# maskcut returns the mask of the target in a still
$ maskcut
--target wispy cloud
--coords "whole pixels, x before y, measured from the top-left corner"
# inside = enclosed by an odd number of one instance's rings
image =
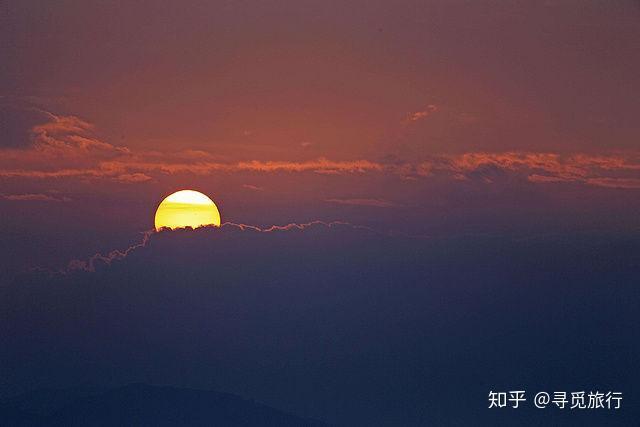
[[[475,174],[492,169],[525,177],[529,182],[538,183],[552,183],[569,182],[600,186],[614,186],[609,184],[618,183],[620,189],[625,184],[625,188],[634,188],[633,183],[640,179],[640,153],[633,153],[602,155],[589,155],[581,153],[563,156],[555,153],[512,152],[494,153],[485,153],[479,152],[460,155],[443,159],[426,164],[425,168],[432,173],[443,170],[465,179],[473,178]]]
[[[424,109],[410,113],[403,121],[404,124],[409,124],[423,119],[429,116],[438,111],[438,107],[433,104],[428,104]]]
[[[604,177],[602,178],[591,178],[587,179],[587,183],[592,185],[609,188],[628,189],[640,189],[640,178],[608,178]]]
[[[384,200],[379,199],[361,198],[341,199],[335,198],[330,199],[326,199],[325,202],[347,205],[373,207],[386,208],[396,206],[396,204],[392,202]]]
[[[388,163],[361,158],[344,160],[322,157],[300,161],[278,160],[249,160],[233,162],[224,161],[215,155],[205,151],[185,150],[173,152],[134,150],[102,141],[93,134],[93,125],[75,116],[62,116],[46,113],[49,121],[32,128],[33,143],[26,148],[0,148],[0,178],[27,179],[64,179],[107,180],[124,184],[151,182],[164,175],[192,174],[205,176],[223,173],[311,173],[327,175],[366,174],[392,174],[408,179],[428,179],[432,177],[443,177],[455,180],[478,180],[490,184],[501,176],[514,176],[532,184],[571,183],[611,188],[637,189],[640,178],[640,152],[597,154],[576,153],[565,155],[547,152],[512,151],[508,152],[470,152],[453,155],[433,155],[422,158]],[[355,204],[384,207],[385,201],[369,199],[342,200],[343,204]],[[418,120],[436,111],[437,107],[430,105],[423,111],[413,113],[409,118]],[[332,203],[342,203],[333,198]]]
[[[281,231],[289,231],[296,230],[300,231],[314,227],[324,227],[328,228],[343,227],[366,230],[374,233],[378,233],[369,227],[353,224],[349,222],[336,220],[337,221],[329,221],[316,220],[306,223],[291,223],[284,225],[274,225],[266,227],[262,227],[254,225],[230,222],[226,222],[221,225],[221,227],[225,227],[236,228],[242,231],[251,231],[265,233],[269,233]]]
[[[249,190],[256,191],[263,191],[264,189],[265,188],[249,184],[243,184],[242,187]]]
[[[55,197],[47,194],[35,193],[29,193],[25,194],[0,194],[0,199],[12,201],[33,201],[56,202],[67,202],[71,201],[71,198],[65,196],[63,197]]]
[[[127,173],[118,175],[115,179],[121,182],[131,183],[146,182],[152,180],[151,177],[143,173],[136,172],[134,173]]]

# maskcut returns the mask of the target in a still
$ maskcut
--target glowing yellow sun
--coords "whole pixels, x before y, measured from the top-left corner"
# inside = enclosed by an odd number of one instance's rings
[[[193,228],[211,225],[216,226],[220,226],[221,222],[220,214],[218,209],[214,202],[207,196],[199,192],[191,190],[181,190],[166,197],[160,204],[157,209],[155,216],[155,227],[158,231],[164,227],[172,229],[187,227]]]

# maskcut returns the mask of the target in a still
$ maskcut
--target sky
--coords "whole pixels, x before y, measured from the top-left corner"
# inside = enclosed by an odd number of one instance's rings
[[[51,386],[69,387],[85,382],[121,385],[133,381],[214,389],[256,399],[296,414],[346,426],[364,418],[371,425],[419,425],[424,422],[464,424],[490,414],[483,407],[490,384],[577,387],[627,387],[631,401],[638,353],[636,318],[640,219],[640,4],[634,1],[232,1],[61,1],[53,3],[25,0],[3,2],[0,12],[0,212],[2,308],[7,345],[0,356],[11,370],[0,383],[0,397]],[[183,188],[201,191],[217,204],[225,227],[192,233],[151,233],[156,206],[168,195]],[[454,411],[451,400],[455,388],[469,411]],[[112,345],[121,332],[125,343],[106,356],[97,349]],[[88,338],[101,329],[109,332],[93,341]],[[606,422],[626,422],[629,412]],[[66,363],[87,363],[77,372]],[[450,398],[437,397],[437,387]]]

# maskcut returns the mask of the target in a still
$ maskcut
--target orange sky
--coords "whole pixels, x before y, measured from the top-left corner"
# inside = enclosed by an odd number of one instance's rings
[[[149,217],[163,196],[185,187],[204,191],[220,204],[223,217],[266,224],[316,220],[355,220],[388,228],[425,228],[431,231],[490,227],[500,215],[518,221],[560,221],[597,206],[601,213],[588,211],[589,222],[607,224],[608,212],[617,211],[618,224],[633,227],[634,209],[627,204],[640,192],[640,137],[638,96],[640,11],[635,3],[565,2],[495,3],[491,5],[449,1],[287,2],[231,3],[192,1],[187,7],[169,2],[134,2],[124,5],[71,1],[54,6],[28,0],[7,5],[7,20],[0,30],[9,62],[0,72],[0,112],[4,131],[0,147],[0,203],[9,211],[9,226],[42,226],[79,217],[91,228],[124,226],[139,231],[152,223]],[[50,211],[50,219],[31,219],[40,208]]]

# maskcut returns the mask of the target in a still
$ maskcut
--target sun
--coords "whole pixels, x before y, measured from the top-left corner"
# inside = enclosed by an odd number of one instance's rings
[[[180,190],[168,196],[161,202],[156,211],[155,218],[155,228],[158,232],[163,228],[168,228],[172,229],[188,227],[196,228],[203,226],[221,226],[220,212],[214,202],[206,195],[197,191],[191,190]]]

